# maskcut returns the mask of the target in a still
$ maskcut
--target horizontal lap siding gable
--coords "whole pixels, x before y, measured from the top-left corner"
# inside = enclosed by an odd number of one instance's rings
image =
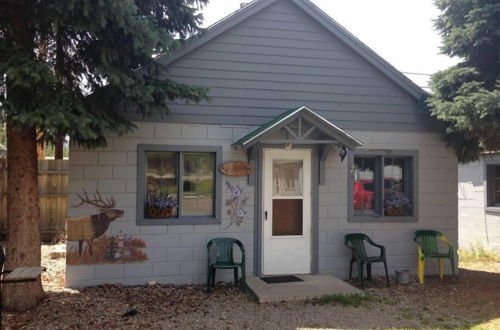
[[[344,129],[363,129],[388,130],[422,131],[435,129],[436,125],[426,114],[419,110],[418,101],[411,96],[290,1],[278,1],[169,65],[164,76],[180,82],[210,87],[211,101],[198,104],[186,104],[181,101],[170,104],[172,115],[164,117],[164,121],[195,123],[203,116],[204,123],[261,125],[291,107],[307,105]],[[138,116],[131,115],[131,119],[140,120]]]

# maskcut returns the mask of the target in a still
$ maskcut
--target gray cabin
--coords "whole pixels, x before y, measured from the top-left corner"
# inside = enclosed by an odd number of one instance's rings
[[[240,240],[246,249],[246,276],[323,273],[346,279],[349,269],[350,251],[344,245],[344,234],[362,232],[386,247],[389,270],[408,269],[415,275],[417,264],[417,248],[413,240],[414,231],[421,229],[440,230],[456,246],[458,237],[457,204],[458,168],[456,155],[440,139],[439,124],[422,110],[423,91],[308,0],[256,0],[218,23],[173,54],[158,59],[166,65],[165,77],[181,82],[210,87],[211,101],[198,104],[178,102],[169,104],[173,114],[145,119],[134,113],[126,114],[139,128],[128,136],[108,136],[108,147],[91,151],[72,146],[70,152],[70,206],[78,203],[84,189],[89,193],[87,200],[102,200],[94,206],[69,208],[69,216],[81,220],[68,244],[66,283],[68,287],[92,286],[104,283],[143,284],[150,282],[183,284],[205,282],[207,269],[207,241],[217,237],[231,237]],[[96,235],[90,215],[118,208],[103,235]],[[217,273],[217,280],[232,280],[232,271]],[[425,272],[437,273],[437,265],[430,263]],[[376,274],[383,272],[381,264],[372,270]],[[161,206],[173,206],[165,212]],[[89,194],[97,190],[101,196]]]

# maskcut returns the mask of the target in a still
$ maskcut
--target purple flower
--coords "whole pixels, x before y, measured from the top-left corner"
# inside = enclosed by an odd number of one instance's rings
[[[172,195],[169,195],[164,193],[154,192],[156,193],[151,193],[147,196],[147,200],[146,203],[148,207],[161,208],[171,208],[179,206],[176,200]]]
[[[408,208],[412,206],[410,198],[404,193],[403,192],[393,191],[388,191],[390,192],[386,192],[385,196],[384,203],[385,208],[390,209]]]
[[[234,200],[236,200],[240,198],[243,192],[243,190],[239,184],[232,185],[228,180],[226,183],[226,185],[230,191],[230,198]]]

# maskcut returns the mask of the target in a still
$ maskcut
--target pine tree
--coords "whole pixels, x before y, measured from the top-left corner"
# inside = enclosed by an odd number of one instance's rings
[[[43,133],[47,138],[69,135],[72,141],[90,148],[106,144],[104,136],[126,134],[134,129],[134,125],[123,116],[123,112],[138,112],[145,116],[155,113],[167,114],[166,100],[182,99],[195,102],[206,98],[208,89],[177,83],[162,74],[163,68],[154,58],[159,55],[171,52],[185,39],[198,31],[201,17],[196,11],[209,0],[3,0],[0,5],[0,108],[7,122],[8,174],[8,212],[9,224],[6,267],[39,266],[41,257],[37,182],[36,133]],[[31,284],[18,284],[7,286],[2,290],[4,307],[23,311],[34,306],[44,292],[39,281]]]
[[[454,147],[460,161],[465,162],[476,160],[484,151],[500,151],[500,0],[436,0],[436,5],[442,12],[435,24],[443,39],[442,52],[447,55],[459,57],[462,61],[457,65],[433,75],[431,82],[433,94],[429,99],[429,103],[432,115],[443,121],[445,125],[444,137],[449,146]]]
[[[110,236],[109,238],[109,242],[106,248],[105,257],[106,260],[110,262],[113,262],[115,259],[115,254],[117,251],[118,246],[117,245],[116,240],[114,236]]]

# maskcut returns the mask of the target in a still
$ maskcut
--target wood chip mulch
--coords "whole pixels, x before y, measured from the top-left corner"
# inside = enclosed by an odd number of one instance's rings
[[[391,282],[391,287],[385,288],[383,279],[368,280],[366,290],[368,299],[359,307],[342,305],[334,302],[324,305],[302,302],[258,304],[253,297],[230,284],[218,284],[213,293],[206,295],[204,285],[157,285],[128,287],[119,285],[106,285],[78,290],[64,289],[64,259],[49,259],[48,254],[54,246],[43,246],[43,265],[48,269],[42,278],[47,297],[33,310],[23,313],[2,313],[2,329],[214,329],[295,329],[318,328],[467,328],[478,326],[485,329],[500,329],[500,262],[471,263],[461,266],[458,282],[453,283],[448,276],[442,280],[432,276],[426,277],[425,285],[419,285],[414,277],[409,285],[399,285]]]

